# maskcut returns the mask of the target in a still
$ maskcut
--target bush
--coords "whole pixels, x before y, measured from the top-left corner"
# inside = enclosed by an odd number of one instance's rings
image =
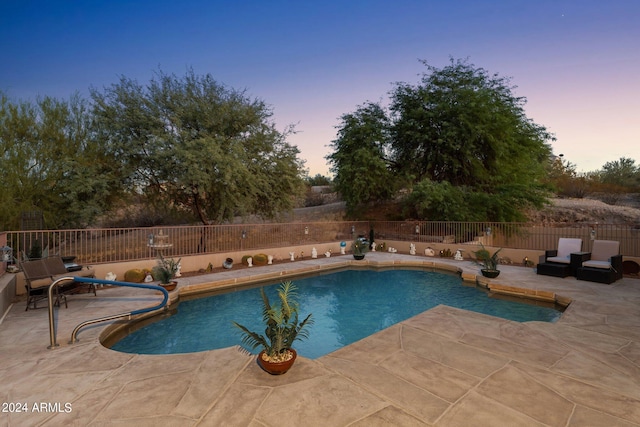
[[[266,254],[257,254],[253,256],[253,265],[259,266],[263,266],[268,264],[268,258]]]
[[[136,283],[143,283],[147,273],[146,274],[145,270],[139,269],[130,269],[125,272],[124,279],[125,282]]]

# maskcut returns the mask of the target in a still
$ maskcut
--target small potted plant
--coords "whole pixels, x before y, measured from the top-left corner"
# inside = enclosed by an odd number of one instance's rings
[[[232,323],[242,331],[242,343],[254,349],[262,347],[257,359],[259,365],[267,372],[274,375],[285,374],[293,364],[297,356],[296,352],[292,347],[294,341],[308,338],[308,327],[314,323],[309,313],[300,323],[298,314],[299,307],[296,299],[296,286],[290,281],[282,283],[278,291],[279,305],[272,306],[263,288],[261,292],[263,303],[263,319],[265,326],[264,335],[251,331],[246,327],[235,322]]]
[[[368,250],[368,243],[365,238],[361,237],[357,237],[353,242],[351,246],[352,251],[354,259],[359,260],[364,259],[365,255]]]
[[[174,278],[180,267],[180,258],[177,262],[172,258],[167,259],[160,254],[157,265],[152,268],[152,275],[154,279],[160,281],[160,285],[168,291],[174,290],[177,286],[177,282],[171,280]]]
[[[500,272],[498,268],[498,254],[502,248],[499,249],[492,254],[486,249],[481,242],[481,249],[473,252],[475,256],[474,262],[481,266],[481,272],[484,277],[491,278],[497,278]]]

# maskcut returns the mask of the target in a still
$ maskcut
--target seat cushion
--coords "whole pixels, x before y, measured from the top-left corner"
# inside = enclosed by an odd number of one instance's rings
[[[589,260],[582,263],[582,267],[586,267],[604,269],[610,269],[611,267],[611,263],[607,261]]]
[[[608,261],[611,257],[619,254],[619,241],[597,240],[593,244],[591,260],[602,261]]]
[[[63,277],[88,277],[92,278],[95,277],[95,271],[91,268],[87,268],[81,270],[69,272],[63,274],[59,274],[53,277],[56,279]]]
[[[558,241],[558,247],[557,256],[562,258],[566,257],[568,260],[571,253],[580,252],[582,247],[582,239],[578,238],[560,238]]]
[[[568,256],[564,257],[558,256],[554,256],[556,257],[550,257],[545,260],[548,262],[552,262],[556,263],[569,264],[570,262],[570,257]]]
[[[32,289],[41,288],[45,288],[49,286],[54,281],[50,278],[44,278],[40,279],[30,280],[29,283]]]

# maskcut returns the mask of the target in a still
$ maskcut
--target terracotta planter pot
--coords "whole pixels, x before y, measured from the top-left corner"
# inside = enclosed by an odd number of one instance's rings
[[[160,284],[165,290],[170,291],[174,291],[177,286],[177,282],[171,282],[167,284]]]
[[[289,360],[284,362],[275,363],[267,361],[262,358],[264,351],[262,351],[258,354],[257,359],[258,363],[261,367],[264,370],[270,374],[275,375],[280,375],[286,373],[291,367],[295,361],[297,354],[295,350],[291,349],[289,350],[293,353],[293,357]]]

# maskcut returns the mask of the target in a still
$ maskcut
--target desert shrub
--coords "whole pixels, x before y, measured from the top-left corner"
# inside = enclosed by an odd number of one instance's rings
[[[264,254],[260,253],[262,254],[257,254],[253,256],[253,264],[257,266],[260,266],[267,265],[268,261],[268,258],[266,254]]]
[[[251,255],[244,255],[241,260],[241,263],[244,265],[248,265],[248,258],[253,258],[253,256]]]
[[[136,283],[142,283],[144,280],[147,274],[145,270],[141,269],[130,269],[125,272],[124,279],[125,282]]]

